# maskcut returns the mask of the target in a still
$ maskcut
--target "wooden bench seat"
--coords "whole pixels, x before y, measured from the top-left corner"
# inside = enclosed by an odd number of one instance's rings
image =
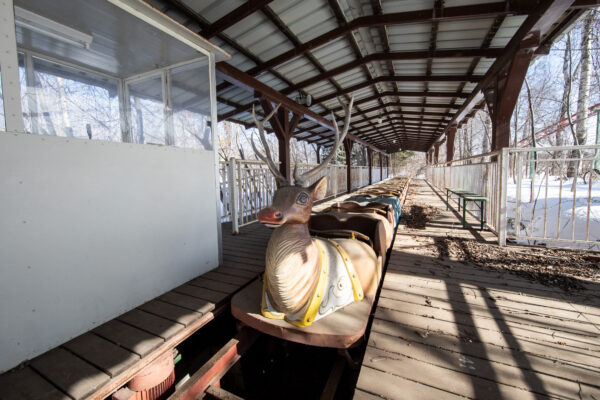
[[[462,203],[462,224],[463,228],[466,228],[466,208],[467,202],[472,202],[479,208],[480,212],[480,230],[484,230],[485,220],[485,203],[490,200],[486,197],[468,190],[457,188],[446,187],[446,210],[450,209],[449,208],[449,202],[451,194],[458,196],[458,211],[460,214],[461,208],[461,201]]]

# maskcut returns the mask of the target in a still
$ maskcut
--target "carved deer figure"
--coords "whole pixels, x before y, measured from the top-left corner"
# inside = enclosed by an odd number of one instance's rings
[[[257,217],[259,221],[275,229],[269,241],[266,253],[266,268],[264,276],[261,310],[263,315],[269,318],[284,319],[297,326],[307,326],[328,314],[364,297],[375,294],[382,268],[373,249],[361,241],[349,239],[327,239],[311,237],[308,224],[314,202],[325,197],[327,184],[326,176],[307,187],[306,182],[324,168],[334,156],[339,145],[348,133],[353,97],[347,105],[340,101],[346,113],[341,136],[333,115],[335,139],[331,152],[320,165],[300,175],[294,170],[294,185],[286,180],[273,161],[264,133],[264,125],[276,111],[278,106],[262,121],[258,120],[253,107],[253,116],[264,151],[264,155],[256,149],[253,136],[251,141],[253,149],[259,158],[265,162],[275,177],[278,185],[271,206],[261,210]]]

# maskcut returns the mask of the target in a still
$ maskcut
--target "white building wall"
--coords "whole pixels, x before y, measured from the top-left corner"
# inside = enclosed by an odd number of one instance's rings
[[[218,262],[218,245],[214,156],[212,151],[82,140],[23,134],[0,133],[0,373],[103,323],[217,266]]]

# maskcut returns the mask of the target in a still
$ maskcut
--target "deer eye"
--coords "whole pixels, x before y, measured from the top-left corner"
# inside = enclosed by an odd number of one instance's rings
[[[308,204],[309,199],[309,195],[305,192],[301,192],[297,197],[296,202],[298,205],[305,206]]]

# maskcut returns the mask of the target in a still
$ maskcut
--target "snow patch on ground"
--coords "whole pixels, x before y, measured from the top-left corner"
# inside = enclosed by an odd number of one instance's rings
[[[548,238],[543,240],[518,239],[518,243],[531,244],[551,243],[554,238],[596,241],[596,244],[575,243],[577,244],[560,243],[560,247],[570,247],[600,250],[600,182],[594,182],[590,192],[590,186],[579,179],[577,183],[575,192],[571,192],[573,179],[569,178],[562,181],[557,177],[550,176],[547,180],[544,175],[535,177],[533,192],[533,202],[531,196],[531,179],[523,179],[521,183],[520,200],[520,236],[531,236]],[[509,180],[507,195],[507,207],[508,235],[514,235],[516,226],[517,184]]]

